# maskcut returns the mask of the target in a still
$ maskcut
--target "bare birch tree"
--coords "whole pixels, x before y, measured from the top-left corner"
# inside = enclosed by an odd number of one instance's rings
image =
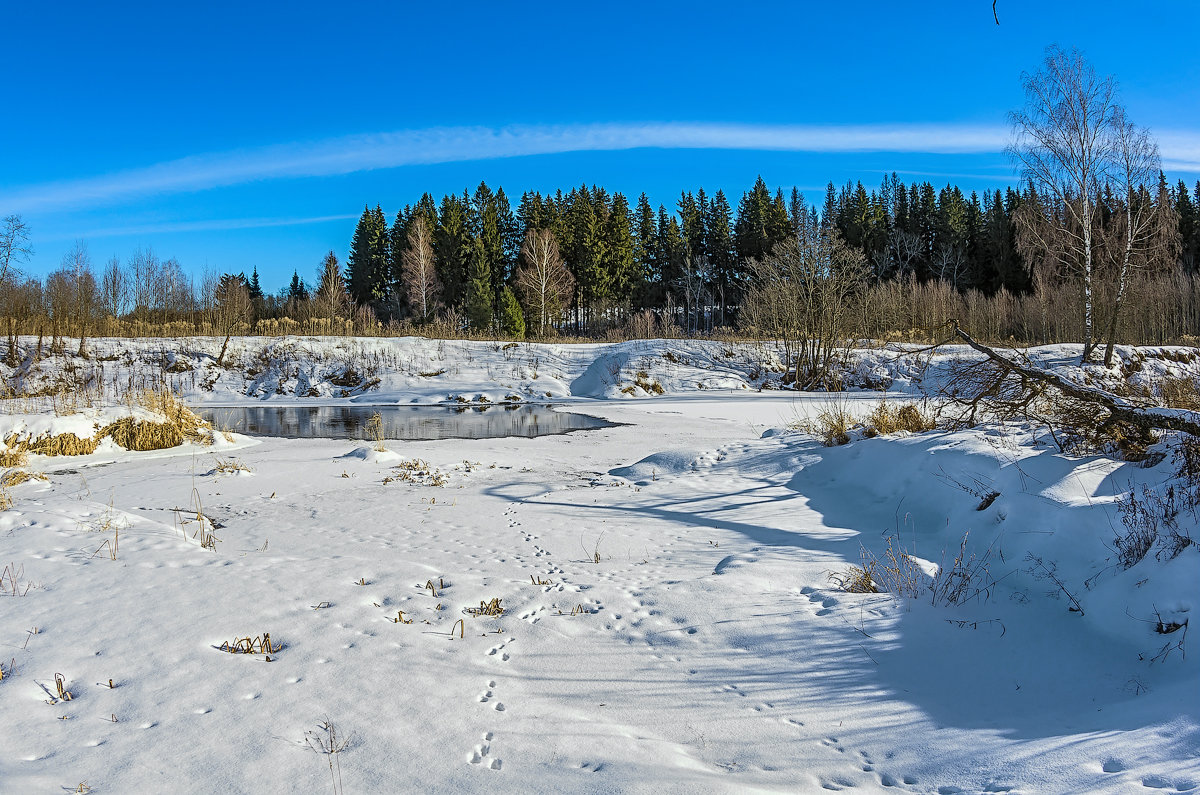
[[[86,356],[86,342],[97,308],[97,286],[86,244],[83,240],[78,240],[63,258],[62,267],[66,275],[65,287],[68,312],[68,321],[73,321],[79,337],[78,356]]]
[[[1008,150],[1021,172],[1055,211],[1056,222],[1048,225],[1028,211],[1018,213],[1017,220],[1025,233],[1019,237],[1027,256],[1038,248],[1052,255],[1063,268],[1079,273],[1083,297],[1083,360],[1088,362],[1096,346],[1094,296],[1095,292],[1097,197],[1114,161],[1116,130],[1121,114],[1117,104],[1115,79],[1110,76],[1100,78],[1078,50],[1064,51],[1056,46],[1049,48],[1041,71],[1021,75],[1026,97],[1026,109],[1010,114],[1015,136]]]
[[[560,317],[570,302],[574,292],[575,281],[565,266],[553,231],[548,229],[529,229],[521,253],[524,264],[516,273],[516,285],[528,313],[537,324],[539,337],[545,335],[547,327]]]
[[[29,235],[28,227],[19,215],[14,214],[5,217],[0,224],[0,285],[4,285],[16,278],[18,265],[32,255],[33,251],[28,241]]]
[[[402,279],[412,311],[419,316],[422,322],[427,322],[438,307],[441,290],[441,284],[436,274],[432,240],[429,224],[424,214],[416,214],[411,221],[412,227],[407,236],[408,248],[402,253]]]
[[[1179,245],[1178,217],[1164,185],[1160,185],[1157,196],[1151,196],[1146,186],[1155,184],[1161,169],[1159,150],[1148,129],[1138,127],[1128,120],[1123,109],[1119,109],[1115,123],[1115,159],[1112,176],[1117,192],[1117,208],[1110,222],[1107,250],[1114,261],[1111,266],[1115,280],[1104,359],[1105,366],[1111,366],[1121,315],[1129,290],[1130,280],[1135,270],[1167,265],[1175,261]]]
[[[114,319],[119,318],[127,312],[130,292],[129,276],[126,270],[122,267],[118,257],[113,256],[106,265],[101,278],[100,292],[103,311]]]
[[[21,288],[18,267],[23,262],[33,253],[28,241],[28,228],[19,215],[14,214],[5,217],[0,224],[0,312],[7,318],[8,348],[6,360],[10,365],[15,366],[17,362],[17,322],[22,309],[24,292]]]

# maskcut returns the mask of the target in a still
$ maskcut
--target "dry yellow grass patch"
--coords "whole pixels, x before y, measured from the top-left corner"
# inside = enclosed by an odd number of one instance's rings
[[[36,480],[47,481],[48,479],[44,474],[20,469],[11,469],[0,476],[0,488],[5,489],[9,489],[21,484],[30,480]]]
[[[882,400],[865,419],[869,435],[886,435],[902,431],[918,433],[934,429],[936,425],[934,418],[915,404],[907,403],[897,406]]]
[[[1161,400],[1166,407],[1183,409],[1195,411],[1200,410],[1200,389],[1194,379],[1186,378],[1164,378],[1159,385]]]
[[[25,465],[28,460],[28,456],[26,452],[22,450],[5,450],[0,452],[0,467],[17,467]]]
[[[201,444],[212,444],[213,434],[211,426],[188,408],[167,390],[142,390],[128,394],[128,405],[132,408],[136,406],[160,415],[164,421],[138,420],[131,416],[119,419],[98,430],[94,436],[83,438],[71,433],[33,437],[14,434],[4,440],[6,450],[0,454],[0,465],[21,465],[29,453],[51,456],[75,456],[92,454],[103,439],[111,437],[122,448],[134,451],[142,451],[166,449],[178,446],[186,441]]]
[[[122,448],[133,451],[146,451],[172,448],[182,444],[184,437],[182,429],[174,423],[162,423],[147,421],[139,421],[127,416],[107,426],[98,434],[98,438],[110,437]]]

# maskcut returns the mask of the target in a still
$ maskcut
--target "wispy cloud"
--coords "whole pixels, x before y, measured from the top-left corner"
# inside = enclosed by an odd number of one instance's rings
[[[1164,171],[1171,172],[1200,173],[1200,133],[1176,131],[1156,133],[1163,159],[1162,167]]]
[[[0,193],[0,210],[21,212],[108,204],[144,196],[197,191],[271,179],[330,176],[404,166],[589,151],[614,151],[641,148],[832,152],[867,152],[876,151],[944,153],[994,152],[1002,148],[1008,132],[1000,128],[967,125],[919,124],[836,126],[694,123],[616,123],[587,125],[435,128],[353,136],[198,155],[105,175],[26,186]]]
[[[193,221],[166,222],[94,229],[72,234],[68,237],[86,239],[123,236],[134,237],[158,234],[239,230],[306,225],[354,219],[358,218],[359,214],[343,214],[309,217],[216,219]],[[63,239],[51,237],[50,240]]]
[[[350,136],[198,155],[115,173],[21,187],[0,194],[0,211],[27,212],[110,204],[145,196],[189,192],[275,179],[330,176],[395,167],[588,151],[615,151],[642,148],[747,150],[828,153],[897,152],[943,154],[998,153],[1010,139],[1007,127],[960,124],[774,125],[681,123],[614,123],[582,125],[436,128]],[[1167,170],[1200,172],[1200,135],[1170,131],[1159,136]]]

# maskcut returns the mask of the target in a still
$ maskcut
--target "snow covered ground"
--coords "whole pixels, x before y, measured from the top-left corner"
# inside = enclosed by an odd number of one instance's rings
[[[1144,483],[1162,489],[1177,469],[1171,454],[1151,468],[1105,458],[1064,456],[1031,428],[990,428],[863,439],[832,449],[789,427],[835,400],[865,414],[879,394],[802,395],[757,389],[772,371],[756,348],[679,340],[587,346],[517,346],[417,340],[240,340],[232,369],[211,366],[219,343],[99,341],[79,368],[100,367],[109,385],[150,380],[165,367],[190,402],[218,405],[256,401],[401,403],[554,399],[623,426],[543,438],[387,443],[386,453],[349,441],[250,439],[140,454],[106,447],[85,458],[31,458],[48,477],[12,487],[13,507],[0,514],[0,586],[0,639],[0,792],[63,792],[85,783],[95,792],[320,792],[343,791],[633,791],[1150,792],[1200,789],[1200,667],[1186,628],[1160,635],[1157,620],[1182,625],[1200,600],[1200,550],[1115,567],[1112,540],[1122,527],[1115,500]],[[882,558],[889,538],[928,565],[952,562],[965,533],[968,552],[987,559],[986,592],[957,606],[840,591],[830,581],[869,550]],[[922,383],[917,363],[863,351],[857,371],[903,395]],[[1147,382],[1197,366],[1179,351],[1124,351],[1125,371]],[[52,384],[63,368],[50,361],[2,371],[11,383]],[[219,647],[270,633],[271,654],[230,654]],[[349,742],[337,755],[316,752],[330,722]],[[497,617],[466,614],[496,598],[505,612]],[[0,418],[7,430],[37,420],[13,413]],[[199,529],[216,533],[215,549],[201,547]],[[1067,361],[1061,347],[1037,355]],[[56,673],[72,699],[59,699]]]

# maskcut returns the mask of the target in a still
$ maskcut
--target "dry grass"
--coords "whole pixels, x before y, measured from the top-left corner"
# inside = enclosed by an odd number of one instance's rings
[[[48,477],[40,472],[33,472],[22,469],[11,469],[0,476],[0,489],[10,489],[25,482],[32,480],[48,481]]]
[[[9,510],[13,505],[13,500],[10,493],[6,488],[0,486],[0,512]]]
[[[825,446],[838,446],[846,444],[850,441],[849,432],[857,423],[847,404],[840,402],[834,402],[822,409],[807,429],[816,434]]]
[[[501,605],[501,598],[493,598],[491,601],[486,603],[481,600],[479,608],[466,608],[465,612],[474,617],[486,616],[491,617],[497,617],[504,614],[505,610]]]
[[[365,426],[365,431],[368,441],[373,442],[373,449],[378,452],[385,452],[387,448],[385,443],[382,416],[380,412],[374,412],[368,420]]]
[[[917,433],[928,431],[936,427],[934,416],[914,403],[905,403],[898,406],[882,399],[864,420],[868,436],[887,435],[902,431]]]
[[[848,567],[845,571],[830,573],[827,578],[837,589],[851,593],[887,593],[897,597],[920,598],[928,594],[932,605],[958,605],[982,596],[986,601],[997,581],[991,577],[988,566],[992,550],[991,546],[979,556],[967,549],[967,534],[964,534],[956,557],[947,566],[944,553],[942,562],[932,579],[914,558],[908,553],[895,536],[888,536],[886,548],[881,558],[865,547],[861,548],[861,565]]]
[[[1200,388],[1193,378],[1164,378],[1159,384],[1160,399],[1165,407],[1200,411]]]
[[[22,450],[6,450],[0,451],[0,467],[8,468],[24,466],[28,461],[28,455],[26,451]]]
[[[73,433],[64,433],[56,435],[45,435],[35,438],[22,438],[14,434],[4,440],[9,451],[15,455],[36,454],[51,456],[67,456],[88,455],[94,452],[103,437],[95,437],[82,439]]]
[[[843,572],[830,572],[827,576],[828,580],[839,590],[849,593],[878,593],[882,591],[874,581],[872,574],[873,568],[865,562],[863,566],[851,565]]]
[[[24,576],[23,564],[19,567],[14,563],[9,563],[0,572],[0,594],[11,596],[26,596],[35,585]]]
[[[220,540],[215,535],[216,524],[203,513],[203,508],[198,490],[194,488],[192,492],[191,504],[188,509],[178,508],[172,509],[176,515],[177,526],[185,539],[189,538],[189,530],[191,539],[197,541],[201,548],[216,551],[216,545]]]
[[[33,437],[14,434],[4,439],[5,449],[0,465],[20,465],[29,453],[51,456],[76,456],[93,454],[103,439],[111,437],[122,448],[134,451],[144,451],[174,448],[186,441],[198,444],[211,444],[213,439],[211,426],[190,410],[173,394],[166,390],[136,390],[128,393],[124,402],[132,409],[138,407],[163,417],[161,422],[124,417],[97,431],[94,436],[83,438],[71,433]],[[55,415],[66,416],[100,404],[93,396],[83,395],[68,403],[65,398],[54,403]]]
[[[237,458],[223,458],[216,455],[214,468],[210,474],[217,474],[232,475],[241,472],[251,473],[254,471]]]
[[[414,458],[403,462],[392,467],[395,474],[386,476],[382,482],[386,484],[393,482],[407,482],[425,486],[442,487],[448,485],[449,479],[447,474],[433,467],[426,461]]]
[[[283,643],[273,643],[269,633],[263,633],[259,636],[235,638],[232,642],[223,642],[217,649],[234,654],[261,654],[268,655],[267,659],[270,660],[269,654],[275,654],[283,648]]]
[[[116,444],[127,450],[136,451],[147,451],[174,448],[182,444],[184,438],[182,429],[174,423],[160,423],[148,421],[138,421],[131,417],[127,417],[110,424],[101,431],[99,438],[107,436],[112,438]]]

